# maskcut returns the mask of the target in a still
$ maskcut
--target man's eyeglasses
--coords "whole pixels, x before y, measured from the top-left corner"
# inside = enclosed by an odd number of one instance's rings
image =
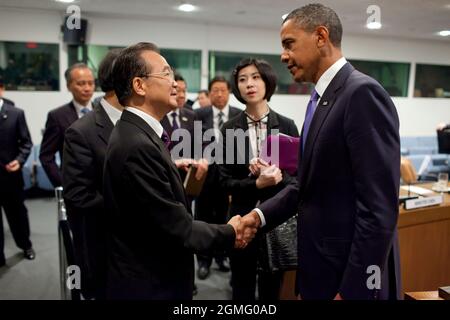
[[[165,78],[170,80],[174,80],[174,74],[173,70],[168,70],[166,71],[165,71],[154,73],[143,75],[140,77],[152,77]]]

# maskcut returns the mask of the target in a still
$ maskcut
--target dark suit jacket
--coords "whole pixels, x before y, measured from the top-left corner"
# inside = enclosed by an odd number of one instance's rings
[[[208,170],[207,176],[204,183],[203,190],[211,192],[224,192],[221,187],[219,180],[220,175],[216,164],[210,164]],[[195,109],[196,119],[202,123],[202,137],[206,131],[214,128],[213,110],[212,106],[201,108]],[[229,106],[229,112],[228,119],[230,120],[235,117],[243,111],[237,107]],[[215,142],[203,142],[203,149],[208,145]],[[196,137],[196,140],[200,139]]]
[[[179,174],[164,144],[151,127],[137,115],[125,110],[111,135],[105,160],[104,183],[104,196],[109,218],[108,234],[111,240],[108,268],[108,298],[165,299],[192,299],[194,271],[193,251],[203,251],[232,248],[235,238],[233,227],[226,225],[210,225],[200,221],[193,221]]]
[[[348,62],[336,75],[322,96],[311,123],[304,153],[300,155],[301,160],[298,181],[285,188],[276,196],[260,205],[269,229],[287,218],[288,208],[298,207],[299,213],[299,269],[297,275],[297,289],[304,299],[332,299],[338,292],[346,299],[383,299],[399,297],[400,291],[399,256],[396,229],[398,214],[398,199],[400,172],[399,122],[395,106],[386,91],[373,79],[357,71]],[[381,269],[381,290],[367,288],[367,281],[372,272],[366,270],[373,264]]]
[[[1,179],[0,190],[4,190],[6,188],[23,189],[23,179],[21,170],[11,173],[6,171],[5,166],[12,161],[18,160],[22,168],[31,151],[33,145],[25,118],[24,111],[10,104],[5,100],[3,100],[3,105],[0,111],[0,181]]]
[[[283,181],[276,186],[260,189],[256,189],[256,178],[250,175],[249,167],[250,161],[256,155],[253,155],[250,142],[250,138],[246,135],[244,148],[239,148],[238,138],[234,137],[234,146],[229,146],[224,142],[224,160],[227,153],[233,152],[234,156],[233,164],[225,164],[219,165],[220,177],[220,183],[227,193],[232,194],[231,215],[239,214],[244,215],[254,208],[258,200],[266,199],[282,189],[290,179],[287,173],[283,171]],[[277,133],[274,130],[291,136],[298,137],[299,133],[294,121],[275,112],[276,111],[270,110],[267,121],[268,135]],[[245,133],[248,129],[247,116],[242,112],[225,123],[222,129],[222,134],[225,135],[227,130],[231,130],[242,129]],[[240,158],[240,164],[237,163]]]
[[[193,139],[194,135],[194,129],[195,113],[191,110],[184,107],[180,109],[178,120],[181,128],[186,129],[189,133],[191,137],[190,146],[191,146],[190,151],[191,154],[180,154],[181,157],[194,158],[193,151],[193,147],[194,143]],[[173,112],[169,112],[161,121],[161,124],[166,132],[171,137],[173,142],[170,144],[169,149],[171,150],[177,145],[183,141],[183,138],[179,141],[175,141],[172,136],[173,132],[172,128],[171,123],[167,117],[172,117],[171,114]]]
[[[82,290],[84,296],[97,296],[99,289],[104,288],[104,280],[106,276],[106,250],[105,227],[107,217],[104,212],[103,189],[103,171],[106,149],[113,125],[103,107],[99,103],[94,105],[94,110],[72,124],[65,133],[64,153],[62,167],[63,193],[69,221],[74,237],[75,253],[81,268],[83,277]]]
[[[43,168],[54,187],[60,186],[62,185],[61,172],[55,160],[55,155],[58,151],[62,159],[63,154],[64,134],[67,128],[79,118],[75,108],[74,104],[71,102],[49,112],[43,137],[41,144],[39,158]]]

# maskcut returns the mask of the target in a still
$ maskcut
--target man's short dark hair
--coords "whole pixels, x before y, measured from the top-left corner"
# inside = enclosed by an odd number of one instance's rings
[[[222,82],[226,83],[228,89],[231,90],[231,86],[229,82],[225,77],[221,76],[215,76],[209,83],[208,90],[211,91],[211,89],[214,83],[218,82]]]
[[[72,80],[71,76],[71,72],[75,69],[88,69],[92,71],[88,66],[84,63],[79,62],[72,65],[66,70],[64,74],[66,81],[67,84],[69,84]]]
[[[240,70],[250,65],[254,65],[260,74],[262,79],[265,84],[266,90],[264,98],[269,102],[271,97],[275,91],[277,82],[277,78],[276,74],[270,64],[266,61],[261,59],[249,58],[242,59],[235,68],[232,73],[232,81],[231,79],[233,93],[238,100],[244,104],[248,103],[242,98],[238,86],[238,77]]]
[[[133,86],[132,82],[135,77],[141,77],[151,73],[151,71],[144,60],[141,55],[143,51],[153,51],[159,53],[159,49],[155,44],[146,42],[141,42],[123,49],[115,60],[113,68],[113,84],[116,95],[119,101],[122,106],[127,106],[130,99],[133,93]]]
[[[178,73],[175,73],[174,78],[175,81],[181,81],[186,82],[184,78]]]
[[[203,93],[207,96],[209,96],[209,91],[205,89],[200,90],[198,91],[198,95],[202,94]]]
[[[99,66],[98,73],[98,81],[101,88],[103,92],[108,92],[114,90],[112,74],[113,67],[115,60],[119,55],[122,49],[116,48],[109,51],[101,62]]]
[[[338,16],[334,10],[321,4],[309,4],[307,5],[296,9],[289,13],[282,23],[284,23],[289,20],[293,20],[296,25],[308,32],[313,32],[318,26],[325,26],[329,32],[329,38],[331,42],[335,47],[340,48],[341,44],[343,30],[341,22]]]

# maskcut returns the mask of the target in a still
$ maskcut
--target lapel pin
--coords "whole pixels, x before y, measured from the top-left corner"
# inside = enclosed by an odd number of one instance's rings
[[[7,117],[7,114],[3,114],[2,117],[3,119],[7,119],[8,115]]]
[[[182,121],[186,122],[187,121],[189,120],[185,117],[182,117]]]
[[[322,102],[322,106],[327,106],[329,102],[326,100]]]

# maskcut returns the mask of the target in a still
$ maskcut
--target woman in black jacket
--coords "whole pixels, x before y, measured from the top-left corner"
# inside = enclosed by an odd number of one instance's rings
[[[298,137],[298,131],[294,121],[281,115],[270,109],[268,103],[276,87],[276,75],[273,69],[266,61],[257,59],[243,59],[236,67],[232,75],[232,81],[233,92],[237,99],[246,105],[246,109],[238,115],[228,121],[222,128],[222,132],[224,139],[224,164],[220,165],[220,180],[222,185],[232,197],[229,216],[244,215],[254,209],[257,203],[271,197],[283,187],[291,177],[274,165],[253,175],[249,168],[252,159],[260,158],[264,142],[268,135],[282,133],[291,136]],[[263,271],[257,266],[261,261],[261,254],[262,236],[258,235],[244,250],[235,250],[230,255],[232,275],[233,300],[255,300],[256,279],[258,274],[258,294],[260,300],[278,300],[282,277],[282,272],[271,272]],[[234,140],[234,144],[225,138],[230,135],[230,130]],[[232,164],[228,163],[230,159],[234,160]]]

